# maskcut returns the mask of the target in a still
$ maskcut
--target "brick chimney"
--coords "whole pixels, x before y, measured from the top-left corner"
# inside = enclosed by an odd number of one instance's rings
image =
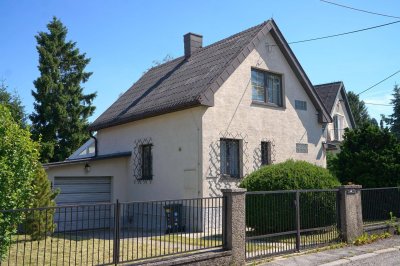
[[[203,39],[202,35],[200,35],[192,33],[188,33],[184,35],[184,48],[185,56],[186,58],[190,57],[193,53],[201,48],[202,48],[202,39]]]

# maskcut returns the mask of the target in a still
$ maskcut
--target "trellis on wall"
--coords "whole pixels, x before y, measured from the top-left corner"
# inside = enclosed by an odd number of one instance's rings
[[[142,176],[142,151],[141,147],[144,145],[152,145],[152,139],[150,138],[141,138],[143,139],[138,139],[134,141],[133,148],[133,150],[131,158],[131,162],[134,180],[134,183],[138,184],[142,184],[151,183],[152,179],[144,179]]]
[[[262,165],[262,150],[261,143],[263,142],[270,143],[270,150],[269,154],[270,158],[270,163],[273,164],[276,160],[276,155],[275,142],[273,138],[262,138],[260,144],[254,149],[253,156],[254,163],[253,166],[253,171],[258,170]]]
[[[239,140],[241,144],[239,147],[239,151],[241,156],[241,176],[239,177],[243,177],[247,175],[249,171],[248,166],[249,159],[248,152],[248,147],[247,134],[243,133],[235,132],[221,132],[219,135],[219,139],[214,141],[209,144],[209,164],[207,177],[212,178],[217,178],[222,177],[221,172],[221,139],[226,139]]]

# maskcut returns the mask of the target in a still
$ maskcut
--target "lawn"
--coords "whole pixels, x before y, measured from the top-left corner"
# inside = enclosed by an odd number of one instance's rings
[[[30,236],[18,235],[13,237],[12,243],[7,258],[2,262],[8,265],[48,265],[52,264],[61,265],[94,265],[112,263],[113,259],[113,250],[114,240],[106,238],[73,235],[63,236],[63,235],[48,237],[39,241],[31,241]],[[176,253],[182,250],[180,246],[158,241],[146,237],[142,239],[132,238],[124,239],[120,241],[120,261],[129,261]]]

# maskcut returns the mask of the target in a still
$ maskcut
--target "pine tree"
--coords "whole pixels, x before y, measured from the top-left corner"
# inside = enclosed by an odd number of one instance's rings
[[[371,119],[364,101],[360,100],[358,95],[351,91],[349,91],[348,93],[347,91],[347,96],[350,108],[354,118],[356,126],[361,126],[364,124],[374,123]]]
[[[53,219],[55,209],[43,209],[41,210],[35,210],[28,213],[24,228],[26,233],[31,235],[31,238],[35,240],[43,238],[53,232],[55,228],[55,225]],[[45,171],[42,166],[39,166],[36,171],[36,175],[32,182],[32,186],[34,190],[32,197],[32,208],[51,207],[56,206],[54,199],[58,195],[58,191],[53,191],[49,180]]]
[[[88,121],[88,117],[93,114],[95,107],[91,105],[93,100],[96,96],[96,93],[84,94],[82,84],[87,82],[92,73],[90,72],[85,72],[85,67],[89,64],[90,60],[85,53],[81,53],[74,42],[66,40],[68,30],[58,18],[54,17],[52,21],[47,25],[48,32],[40,32],[35,36],[37,41],[37,50],[39,54],[39,66],[40,76],[33,82],[36,90],[31,92],[35,99],[34,108],[35,110],[30,117],[32,121],[32,132],[34,139],[41,141],[41,161],[43,162],[64,160],[89,138],[89,134],[87,131]]]
[[[400,88],[397,84],[396,86],[395,84],[393,94],[393,100],[392,98],[391,103],[393,106],[393,114],[386,118],[385,121],[388,125],[391,132],[400,140]]]

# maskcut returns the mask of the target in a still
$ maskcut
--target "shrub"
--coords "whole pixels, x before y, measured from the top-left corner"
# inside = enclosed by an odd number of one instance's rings
[[[38,165],[39,145],[31,140],[29,130],[21,128],[12,118],[11,114],[6,107],[0,104],[0,197],[0,210],[7,210],[12,209],[27,208],[31,206],[33,190],[31,185],[36,173]],[[10,241],[11,235],[16,232],[18,224],[22,223],[23,217],[22,212],[0,212],[0,259],[6,254]]]
[[[338,181],[327,169],[302,161],[297,161],[290,160],[281,163],[264,167],[254,172],[244,179],[240,185],[250,191],[298,190],[299,189],[331,189],[341,185]],[[246,199],[246,224],[256,232],[264,234],[295,230],[296,226],[295,207],[296,193],[292,192],[286,193],[262,194],[248,195]],[[333,225],[336,221],[336,193],[332,192],[302,192],[300,195],[300,205],[301,227],[302,229],[319,227]]]
[[[353,130],[346,130],[341,147],[341,151],[337,156],[331,160],[331,165],[330,170],[339,178],[342,183],[353,183],[361,185],[365,188],[382,187],[400,186],[400,143],[393,134],[386,129],[382,129],[373,125],[364,125]]]
[[[55,210],[51,208],[50,209],[31,211],[27,216],[25,222],[24,229],[27,234],[30,234],[33,240],[37,240],[41,239],[55,231],[55,225],[53,221],[53,218]],[[33,181],[32,185],[34,189],[32,208],[48,207],[52,207],[56,205],[54,200],[58,193],[58,191],[52,191],[50,182],[44,169],[40,165],[36,171],[36,176]]]

